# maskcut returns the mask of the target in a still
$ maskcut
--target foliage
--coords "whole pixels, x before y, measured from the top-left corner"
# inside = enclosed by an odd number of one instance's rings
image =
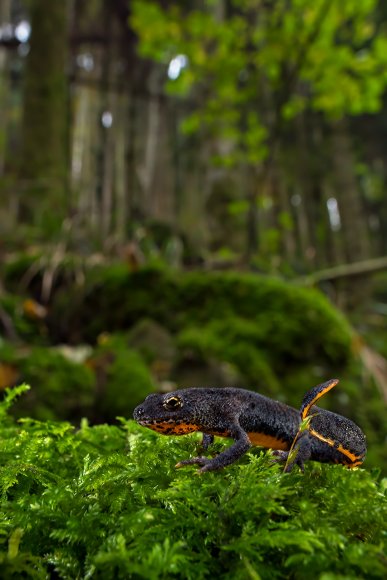
[[[175,95],[187,94],[193,90],[200,95],[200,106],[184,123],[185,132],[194,132],[206,126],[210,133],[220,136],[231,145],[229,154],[222,154],[222,162],[228,164],[239,162],[255,165],[264,159],[283,124],[294,118],[307,108],[323,113],[332,118],[339,118],[346,114],[375,113],[381,106],[381,101],[386,82],[386,38],[381,27],[376,26],[376,0],[370,0],[360,3],[355,0],[348,0],[338,3],[331,0],[317,0],[311,4],[308,0],[282,0],[266,3],[259,0],[233,0],[225,10],[221,1],[207,1],[198,9],[179,3],[169,4],[166,10],[157,2],[134,1],[131,23],[140,38],[139,49],[141,55],[166,64],[179,53],[187,56],[188,66],[177,78],[169,81],[168,88]]]
[[[123,422],[121,427],[104,425],[90,428],[85,421],[77,432],[67,423],[40,422],[27,419],[15,424],[5,413],[13,398],[24,390],[20,387],[8,393],[0,409],[2,416],[0,462],[0,559],[3,578],[18,577],[41,579],[49,577],[122,579],[127,578],[218,578],[307,579],[312,576],[321,580],[328,578],[376,579],[385,577],[386,563],[383,554],[383,535],[386,520],[385,483],[363,469],[351,471],[339,466],[308,463],[304,476],[297,470],[285,476],[279,466],[271,465],[271,454],[252,451],[236,464],[222,471],[193,478],[193,469],[174,470],[177,460],[193,455],[198,441],[196,435],[179,438],[162,437],[130,422]],[[223,448],[224,442],[213,445],[217,451]]]

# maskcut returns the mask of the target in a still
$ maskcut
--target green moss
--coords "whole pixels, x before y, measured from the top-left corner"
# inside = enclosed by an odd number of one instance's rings
[[[271,465],[271,456],[256,449],[225,470],[194,477],[194,468],[175,470],[175,463],[194,454],[198,443],[196,435],[177,438],[160,436],[129,422],[116,426],[89,427],[85,422],[77,432],[67,423],[24,421],[16,426],[4,413],[4,406],[0,406],[0,515],[0,560],[3,577],[19,577],[41,579],[48,577],[122,579],[131,578],[244,579],[248,578],[308,580],[312,577],[321,580],[344,578],[381,579],[386,575],[386,562],[383,554],[387,516],[385,496],[386,481],[379,481],[377,473],[309,462],[304,475],[297,470],[285,476],[278,465]],[[218,450],[224,447],[224,442],[214,445]]]

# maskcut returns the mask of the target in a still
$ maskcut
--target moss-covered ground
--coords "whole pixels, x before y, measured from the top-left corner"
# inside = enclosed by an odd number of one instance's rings
[[[197,476],[194,468],[175,470],[177,461],[195,454],[198,439],[195,435],[178,438],[163,437],[138,426],[132,421],[123,420],[120,426],[103,425],[91,427],[84,421],[78,431],[68,423],[26,420],[17,423],[6,412],[19,388],[9,393],[1,406],[0,447],[0,565],[2,578],[121,579],[133,578],[156,579],[183,578],[199,580],[208,578],[265,580],[280,579],[320,580],[381,579],[386,577],[385,533],[387,517],[385,494],[386,483],[375,473],[360,469],[351,471],[341,466],[308,463],[304,475],[297,469],[290,474],[283,474],[280,466],[271,464],[271,453],[254,450],[228,469]],[[226,443],[217,441],[211,451],[219,451]]]

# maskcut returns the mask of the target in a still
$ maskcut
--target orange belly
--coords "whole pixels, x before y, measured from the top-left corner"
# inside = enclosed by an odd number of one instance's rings
[[[290,446],[287,442],[278,439],[272,436],[261,433],[250,432],[252,433],[248,433],[248,437],[252,445],[279,450],[288,450]]]
[[[189,424],[182,423],[178,424],[172,424],[166,421],[167,422],[160,422],[151,424],[147,424],[146,427],[150,429],[163,434],[172,435],[183,435],[194,432],[199,430],[199,427]]]

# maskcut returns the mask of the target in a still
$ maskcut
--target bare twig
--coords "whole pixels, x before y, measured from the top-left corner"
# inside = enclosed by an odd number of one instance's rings
[[[313,285],[319,282],[354,276],[363,275],[369,273],[373,273],[379,271],[387,270],[387,256],[380,257],[347,264],[343,264],[315,272],[296,279],[295,282],[307,285]]]

